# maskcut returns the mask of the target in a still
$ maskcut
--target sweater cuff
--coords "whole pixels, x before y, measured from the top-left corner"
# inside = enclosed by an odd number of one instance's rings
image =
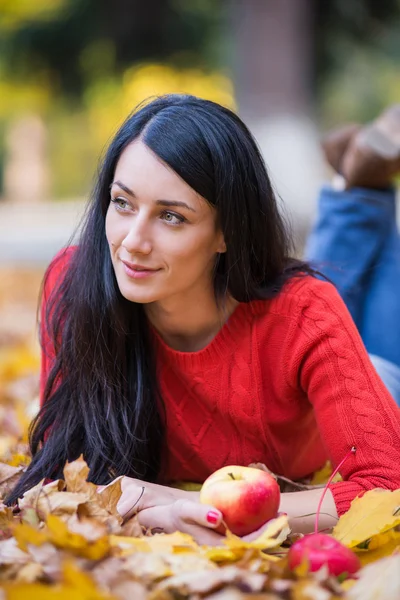
[[[352,500],[358,496],[362,496],[367,490],[362,487],[358,484],[350,481],[345,481],[339,482],[330,485],[329,488],[331,490],[339,517],[349,510]]]

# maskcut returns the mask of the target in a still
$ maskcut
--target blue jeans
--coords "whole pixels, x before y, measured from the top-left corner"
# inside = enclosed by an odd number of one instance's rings
[[[395,193],[393,189],[379,190],[356,188],[345,191],[336,191],[326,185],[320,192],[317,220],[309,237],[306,248],[306,258],[336,285],[354,320],[377,371],[400,407],[400,239],[396,224]]]

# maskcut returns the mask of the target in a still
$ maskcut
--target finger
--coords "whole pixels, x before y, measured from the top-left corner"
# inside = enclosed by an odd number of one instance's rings
[[[152,531],[152,533],[173,533],[177,531],[191,535],[198,544],[211,546],[222,545],[223,536],[215,531],[191,522],[187,522],[179,518],[173,519],[166,516],[165,506],[156,506],[151,508],[145,509],[138,514],[138,520],[140,525]]]
[[[172,505],[172,513],[174,517],[179,519],[188,523],[194,523],[203,527],[212,529],[216,529],[221,525],[223,517],[221,512],[213,506],[200,503],[185,499],[179,499]]]
[[[117,504],[117,510],[119,514],[123,517],[124,522],[128,520],[132,517],[139,511],[141,507],[141,503],[143,496],[145,492],[145,487],[143,486],[138,490],[137,486],[132,491],[136,492],[131,494],[129,492],[125,492],[121,497]]]

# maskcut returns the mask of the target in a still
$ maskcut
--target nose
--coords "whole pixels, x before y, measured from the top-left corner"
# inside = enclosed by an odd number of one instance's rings
[[[153,246],[151,238],[150,224],[145,219],[136,215],[130,223],[129,230],[126,235],[121,244],[127,251],[130,255],[141,254],[147,255],[151,253]]]

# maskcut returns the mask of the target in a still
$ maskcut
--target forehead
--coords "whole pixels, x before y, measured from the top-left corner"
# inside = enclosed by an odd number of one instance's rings
[[[114,181],[120,181],[134,192],[136,196],[140,195],[152,197],[155,199],[173,199],[177,200],[182,198],[199,208],[203,203],[208,207],[208,203],[175,172],[157,156],[140,140],[136,140],[127,146],[121,154],[116,166],[114,177]]]

